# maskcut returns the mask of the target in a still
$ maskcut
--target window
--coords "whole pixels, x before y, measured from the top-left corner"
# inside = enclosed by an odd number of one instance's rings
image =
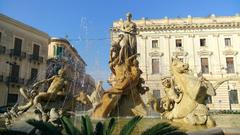
[[[232,39],[228,38],[223,39],[225,40],[225,46],[227,47],[231,46],[231,40]]]
[[[33,56],[37,56],[38,58],[39,54],[40,46],[36,44],[34,44],[33,47]]]
[[[234,64],[233,57],[227,57],[226,60],[227,69],[227,73],[234,73],[235,72],[234,68]]]
[[[158,48],[158,40],[152,40],[152,48]]]
[[[0,43],[2,40],[2,33],[0,31]]]
[[[182,40],[180,39],[176,39],[176,47],[182,47]]]
[[[7,103],[9,105],[15,105],[18,99],[18,94],[8,94]]]
[[[208,58],[201,58],[201,72],[204,74],[208,74],[209,72]]]
[[[11,67],[11,74],[10,79],[11,77],[11,82],[16,82],[17,84],[19,76],[19,72],[20,66],[15,64],[10,65]]]
[[[31,80],[35,80],[37,77],[38,73],[38,69],[34,68],[32,68],[31,71]]]
[[[23,39],[15,38],[14,43],[14,55],[19,56],[21,56],[22,40]]]
[[[152,59],[152,73],[154,74],[158,74],[159,72],[159,59]]]
[[[206,46],[206,39],[200,39],[200,46],[202,47]]]
[[[212,104],[212,96],[210,96],[208,95],[205,101],[207,105],[208,104]]]
[[[229,93],[229,99],[231,104],[238,104],[239,103],[238,100],[238,95],[237,90],[230,90]]]
[[[153,93],[154,97],[159,98],[160,98],[160,90],[153,90]]]
[[[63,56],[64,48],[60,46],[56,46],[54,52],[55,56],[59,57]]]

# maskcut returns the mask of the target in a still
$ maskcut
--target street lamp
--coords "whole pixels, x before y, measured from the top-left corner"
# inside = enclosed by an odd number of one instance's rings
[[[228,96],[229,102],[229,106],[230,112],[232,110],[231,101],[231,97],[230,96],[231,92],[229,83],[229,79],[227,82],[227,85]],[[225,71],[225,73],[229,74],[227,73],[229,73],[228,70],[229,72],[228,68],[230,67],[223,68],[225,67],[220,68]],[[222,79],[223,77],[223,72],[222,74]]]
[[[229,84],[229,80],[227,81],[228,89],[228,93],[229,103],[229,107],[230,111],[232,111],[231,98],[230,93],[231,95],[230,85]],[[226,66],[228,67],[224,68],[225,69],[227,74],[229,73],[228,70],[229,72],[228,68],[230,67]],[[228,77],[229,77],[229,76],[228,75]]]
[[[231,92],[229,84],[229,80],[227,81],[228,85],[228,91],[229,103],[229,108],[231,112],[232,110],[231,101],[231,97],[230,96]]]
[[[6,61],[6,64],[10,65],[9,66],[9,76],[7,82],[8,89],[7,92],[7,100],[6,98],[7,105],[8,107],[8,99],[10,87],[10,82],[11,80],[10,81],[11,77],[12,72],[11,74],[12,70],[12,66],[16,64],[17,63],[13,62]]]

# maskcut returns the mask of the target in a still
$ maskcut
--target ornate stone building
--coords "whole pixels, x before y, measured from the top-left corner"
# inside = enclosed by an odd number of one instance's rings
[[[77,51],[66,38],[51,38],[51,41],[48,47],[48,67],[46,77],[48,78],[53,75],[57,73],[58,69],[64,66],[64,65],[68,65],[68,71],[69,71],[68,75],[71,76],[72,84],[71,82],[71,87],[70,87],[73,93],[74,94],[79,93],[79,91],[83,90],[88,93],[90,93],[94,90],[95,86],[95,82],[93,78],[90,75],[86,74],[85,68],[87,65],[85,62],[78,53]]]
[[[45,73],[47,65],[46,62],[48,54],[48,47],[50,36],[46,33],[41,31],[30,26],[8,17],[0,13],[0,94],[0,106],[3,106],[11,104],[12,105],[19,101],[20,101],[19,90],[20,87],[27,86],[36,80],[40,80],[45,78]]]
[[[189,64],[195,75],[201,73],[213,83],[222,78],[227,77],[231,77],[235,79],[225,83],[219,88],[217,90],[217,96],[207,98],[208,106],[213,110],[225,110],[229,109],[234,110],[240,110],[240,106],[239,102],[240,96],[240,84],[239,80],[240,64],[240,17],[238,14],[234,16],[219,16],[211,15],[207,17],[193,17],[189,16],[186,18],[179,18],[171,19],[166,17],[162,19],[144,19],[134,21],[137,25],[140,32],[137,38],[138,45],[137,49],[140,54],[139,60],[141,68],[143,72],[142,76],[145,80],[148,87],[149,86],[151,91],[155,96],[160,97],[164,95],[161,84],[161,77],[169,75],[169,65],[172,56],[178,56],[183,61]],[[122,20],[113,23],[112,38],[116,37],[117,32],[116,28],[121,26]]]

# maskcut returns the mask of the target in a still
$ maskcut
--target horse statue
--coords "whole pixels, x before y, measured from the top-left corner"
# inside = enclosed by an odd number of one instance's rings
[[[208,127],[213,127],[216,125],[214,121],[209,114],[209,110],[206,105],[205,101],[208,96],[216,96],[216,90],[220,85],[231,79],[225,78],[218,81],[214,84],[210,83],[207,79],[202,76],[194,76],[194,75],[189,68],[189,65],[183,62],[177,58],[172,58],[170,66],[170,70],[171,76],[162,79],[162,83],[166,96],[160,99],[160,101],[155,99],[151,97],[148,102],[153,104],[153,109],[159,112],[166,118],[173,121],[183,123],[187,123],[193,125],[205,125]]]

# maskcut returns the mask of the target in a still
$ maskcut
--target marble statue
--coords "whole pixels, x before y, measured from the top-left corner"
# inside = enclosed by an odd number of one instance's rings
[[[99,81],[96,86],[95,90],[90,94],[92,95],[87,95],[87,94],[81,91],[79,94],[80,95],[75,96],[75,100],[85,105],[91,105],[93,110],[98,104],[100,104],[104,91],[103,86],[102,88],[102,83],[104,82],[100,81]]]
[[[122,38],[119,43],[119,44],[121,47],[120,51],[119,52],[119,59],[118,64],[119,64],[125,60],[125,58],[129,57],[129,56],[137,53],[137,45],[136,36],[138,33],[136,24],[130,19],[132,19],[132,15],[131,13],[127,13],[126,18],[127,16],[127,20],[122,24],[120,31],[120,32],[124,33],[122,34]]]
[[[36,112],[35,114],[37,115],[36,118],[39,119],[43,117],[46,117],[46,114],[43,109],[50,109],[50,111],[52,107],[42,108],[42,104],[46,107],[46,104],[53,104],[52,106],[58,107],[58,109],[63,109],[60,107],[62,107],[67,110],[71,109],[71,104],[73,99],[70,98],[71,100],[63,102],[63,100],[59,100],[61,97],[62,99],[66,98],[67,93],[65,92],[69,90],[69,86],[70,80],[66,76],[66,69],[62,68],[63,69],[60,69],[57,75],[55,75],[48,79],[45,79],[34,84],[31,89],[21,88],[19,90],[21,94],[25,99],[27,102],[26,104],[20,105],[18,103],[13,106],[10,110],[10,111],[6,112],[4,116],[6,119],[6,125],[7,125],[12,122],[27,116],[23,115],[25,114],[23,113],[28,112],[26,115],[27,115],[33,111],[29,112],[28,111],[31,107]],[[48,88],[46,92],[41,91],[39,90],[39,86],[43,84],[47,84],[45,83],[50,82],[50,86]],[[61,101],[59,102],[55,101],[57,100]],[[64,103],[67,105],[62,105]],[[52,101],[51,102],[51,103],[48,102]]]
[[[166,94],[166,96],[158,100],[153,97],[149,97],[149,104],[153,103],[152,104],[152,108],[157,111],[161,113],[163,117],[176,122],[185,123],[193,125],[204,125],[208,127],[215,127],[215,122],[209,114],[209,110],[205,102],[207,96],[215,96],[216,94],[215,90],[223,83],[229,80],[229,78],[225,78],[219,81],[214,85],[210,83],[207,79],[202,76],[195,77],[189,68],[188,64],[184,63],[177,58],[172,58],[172,61],[170,65],[170,69],[171,75],[170,77],[166,77],[162,79],[162,85]]]
[[[101,81],[100,80],[96,86],[96,89],[94,90],[90,96],[88,96],[88,97],[91,102],[93,106],[94,109],[101,101],[101,99],[103,95],[104,91],[103,86],[102,88],[103,82]]]
[[[47,91],[45,92],[40,92],[34,97],[33,104],[35,105],[41,101],[41,100],[45,100],[45,101],[49,100],[53,100],[56,99],[57,96],[65,96],[65,92],[68,90],[69,86],[69,80],[64,76],[66,75],[65,72],[66,72],[65,69],[61,69],[58,71],[58,75],[55,75],[48,79],[45,79],[34,84],[33,87],[37,87],[42,84],[44,83],[51,82],[51,83]]]
[[[27,104],[23,105],[17,107],[18,113],[24,112],[28,110],[30,107],[35,106],[42,101],[53,101],[59,96],[65,96],[65,90],[66,92],[69,86],[69,81],[66,77],[65,79],[65,69],[61,69],[58,71],[58,75],[55,75],[48,79],[45,79],[34,84],[32,88],[33,89],[28,89],[20,88],[20,92],[23,97],[28,101]],[[39,92],[38,88],[39,86],[39,85],[47,83],[47,82],[51,82],[51,83],[46,92]]]
[[[137,51],[137,46],[136,35],[139,34],[136,24],[131,21],[132,17],[131,13],[127,13],[127,20],[123,22],[121,28],[119,28],[119,33],[120,31],[119,37],[116,41],[112,41],[112,45],[110,51],[110,57],[109,66],[112,73],[109,80],[108,80],[111,86],[108,90],[104,92],[103,97],[102,95],[101,103],[97,105],[92,114],[92,117],[97,118],[102,118],[110,116],[130,116],[139,115],[143,116],[146,115],[146,107],[142,100],[140,95],[144,93],[149,90],[145,85],[144,79],[140,77],[142,73],[139,67],[139,63],[137,59],[138,56]]]

